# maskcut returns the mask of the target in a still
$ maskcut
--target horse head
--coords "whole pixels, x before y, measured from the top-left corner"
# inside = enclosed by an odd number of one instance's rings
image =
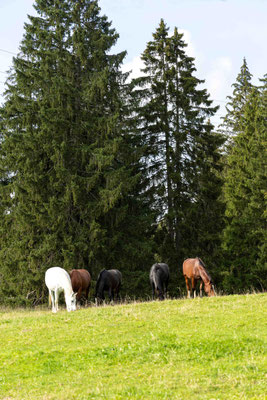
[[[159,295],[159,300],[162,301],[164,300],[164,296],[162,292],[160,292]]]
[[[104,292],[101,293],[97,292],[99,293],[95,293],[95,302],[96,306],[101,305],[104,301],[105,299]]]
[[[107,271],[108,270],[104,269],[99,273],[98,278],[96,283],[95,294],[95,299],[96,305],[98,305],[102,303],[105,299],[104,292],[105,283],[107,278]]]
[[[156,291],[156,292],[158,296],[159,300],[162,300],[160,301],[164,300],[164,295],[163,291],[159,288],[157,286]]]
[[[212,282],[213,281],[209,281],[204,284],[204,289],[208,296],[210,297],[215,296],[215,291],[214,286]]]
[[[65,299],[66,301],[67,312],[74,311],[76,310],[76,299],[77,293],[72,292],[68,297],[67,295]]]

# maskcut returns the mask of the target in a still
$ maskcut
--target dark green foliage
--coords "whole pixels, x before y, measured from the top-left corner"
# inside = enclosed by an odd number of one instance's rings
[[[226,289],[234,291],[252,288],[262,290],[267,288],[266,241],[266,155],[266,126],[267,106],[266,97],[266,79],[261,90],[255,88],[251,90],[243,109],[242,122],[238,125],[243,127],[233,139],[233,144],[227,159],[224,190],[225,195],[227,224],[224,233],[224,244],[229,268],[225,275],[225,285]]]
[[[228,102],[226,107],[227,113],[225,117],[223,122],[223,126],[227,134],[230,138],[238,133],[244,129],[243,120],[244,122],[244,108],[246,105],[253,86],[251,82],[252,76],[250,72],[245,57],[243,63],[241,67],[240,72],[237,77],[236,81],[233,85],[233,95],[228,97]]]
[[[210,260],[216,257],[219,244],[219,234],[222,228],[222,204],[219,200],[222,183],[219,173],[221,168],[219,149],[225,139],[219,134],[214,132],[209,119],[218,109],[213,107],[206,90],[198,88],[202,81],[195,77],[194,59],[186,55],[183,35],[175,28],[174,33],[170,36],[166,25],[162,19],[160,24],[142,55],[142,59],[144,63],[143,76],[133,81],[133,97],[135,101],[139,132],[145,151],[145,158],[148,180],[146,190],[153,199],[153,207],[158,215],[158,227],[155,233],[156,251],[158,260],[169,263],[175,282],[180,276],[180,283],[184,285],[181,269],[183,259],[192,256],[201,256],[211,266]],[[177,282],[173,286],[172,293],[177,293]],[[215,262],[211,268],[217,266]]]
[[[1,153],[1,169],[4,179],[10,178],[8,184],[1,188],[2,221],[1,228],[3,232],[0,255],[1,274],[5,279],[0,281],[2,296],[16,296],[19,292],[24,298],[31,295],[35,302],[44,297],[44,271],[49,267],[59,265],[69,270],[73,268],[88,268],[95,279],[99,270],[105,267],[120,267],[136,255],[151,250],[148,241],[143,251],[143,235],[147,228],[139,200],[132,200],[132,193],[140,178],[132,165],[132,158],[127,157],[134,145],[123,130],[124,112],[123,86],[126,78],[119,70],[125,53],[114,55],[109,51],[119,37],[105,16],[101,16],[97,1],[49,0],[37,0],[35,6],[39,16],[30,18],[30,22],[25,25],[25,32],[18,57],[14,58],[13,66],[9,78],[5,104],[1,113],[3,138]],[[139,255],[132,265],[138,264]],[[136,223],[133,233],[133,219]]]
[[[176,28],[171,36],[163,19],[142,55],[144,66],[142,76],[128,84],[120,68],[126,52],[111,54],[118,35],[106,17],[101,15],[97,0],[36,0],[37,17],[29,17],[18,56],[14,58],[9,76],[5,102],[0,112],[0,302],[37,304],[45,299],[47,293],[44,283],[44,272],[49,267],[60,266],[66,269],[85,268],[91,272],[94,284],[101,269],[119,268],[123,275],[122,296],[145,298],[151,294],[148,276],[151,265],[156,261],[169,263],[171,275],[169,293],[173,297],[184,293],[185,286],[182,270],[183,259],[200,256],[218,287],[228,291],[245,290],[251,288],[266,289],[266,210],[264,206],[266,183],[265,156],[266,140],[266,78],[259,89],[254,89],[245,59],[228,105],[224,125],[230,139],[223,160],[221,152],[226,137],[215,131],[209,119],[216,111],[206,90],[198,88],[204,81],[195,77],[194,59],[187,56],[182,34]],[[225,231],[223,218],[226,203]],[[224,254],[221,249],[222,233]]]

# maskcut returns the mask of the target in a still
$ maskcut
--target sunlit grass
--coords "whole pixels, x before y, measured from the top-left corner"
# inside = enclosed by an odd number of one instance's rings
[[[190,300],[172,300],[82,309],[68,314],[64,309],[55,315],[48,311],[0,310],[0,399],[55,399],[59,400],[116,399],[221,399],[266,399],[266,338],[267,334],[266,321],[266,311],[267,293],[253,295],[231,296]]]

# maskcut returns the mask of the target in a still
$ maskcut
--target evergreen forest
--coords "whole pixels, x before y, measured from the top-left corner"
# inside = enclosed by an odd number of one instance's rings
[[[14,58],[6,84],[5,99],[0,109],[0,304],[19,305],[37,305],[47,301],[47,291],[44,281],[45,270],[58,265],[64,269],[85,268],[90,272],[94,284],[101,269],[119,269],[123,276],[122,296],[146,300],[151,294],[148,277],[150,268],[154,262],[168,263],[170,270],[169,296],[182,297],[186,291],[182,269],[183,260],[190,257],[202,257],[219,293],[236,293],[267,290],[266,239],[266,165],[267,75],[258,78],[258,85],[252,84],[252,77],[245,58],[240,62],[241,67],[227,102],[226,113],[218,129],[210,122],[218,109],[207,91],[203,80],[198,79],[194,58],[187,56],[187,45],[177,27],[171,33],[166,21],[160,20],[142,54],[143,69],[137,79],[121,70],[127,51],[117,53],[112,50],[120,36],[107,17],[102,13],[97,0],[35,0],[36,16],[28,16],[19,52]]]

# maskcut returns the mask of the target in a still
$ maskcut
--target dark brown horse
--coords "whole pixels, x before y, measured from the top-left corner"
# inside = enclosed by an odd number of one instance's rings
[[[167,294],[167,291],[169,279],[169,268],[167,264],[163,263],[157,263],[152,265],[149,276],[150,282],[152,289],[152,299],[154,299],[155,293],[155,291],[160,300],[164,300]]]
[[[194,299],[196,296],[196,284],[200,279],[200,296],[202,296],[202,288],[204,283],[204,289],[208,296],[214,296],[215,294],[214,288],[211,277],[208,273],[202,260],[198,258],[190,258],[185,260],[183,264],[183,273],[185,280],[187,288],[188,294],[188,298],[190,298],[191,290],[192,290]]]
[[[87,270],[83,269],[75,269],[71,271],[70,270],[70,275],[72,287],[74,293],[78,293],[76,297],[77,301],[80,301],[83,292],[85,293],[85,297],[86,301],[88,301],[88,297],[91,281],[91,276],[90,274]]]
[[[96,287],[95,296],[95,300],[97,305],[104,301],[105,300],[105,296],[104,292],[107,291],[109,296],[110,302],[114,302],[114,295],[116,294],[117,299],[118,299],[121,286],[122,282],[122,275],[120,271],[116,269],[107,270],[105,269],[100,272],[100,273],[97,280]]]

